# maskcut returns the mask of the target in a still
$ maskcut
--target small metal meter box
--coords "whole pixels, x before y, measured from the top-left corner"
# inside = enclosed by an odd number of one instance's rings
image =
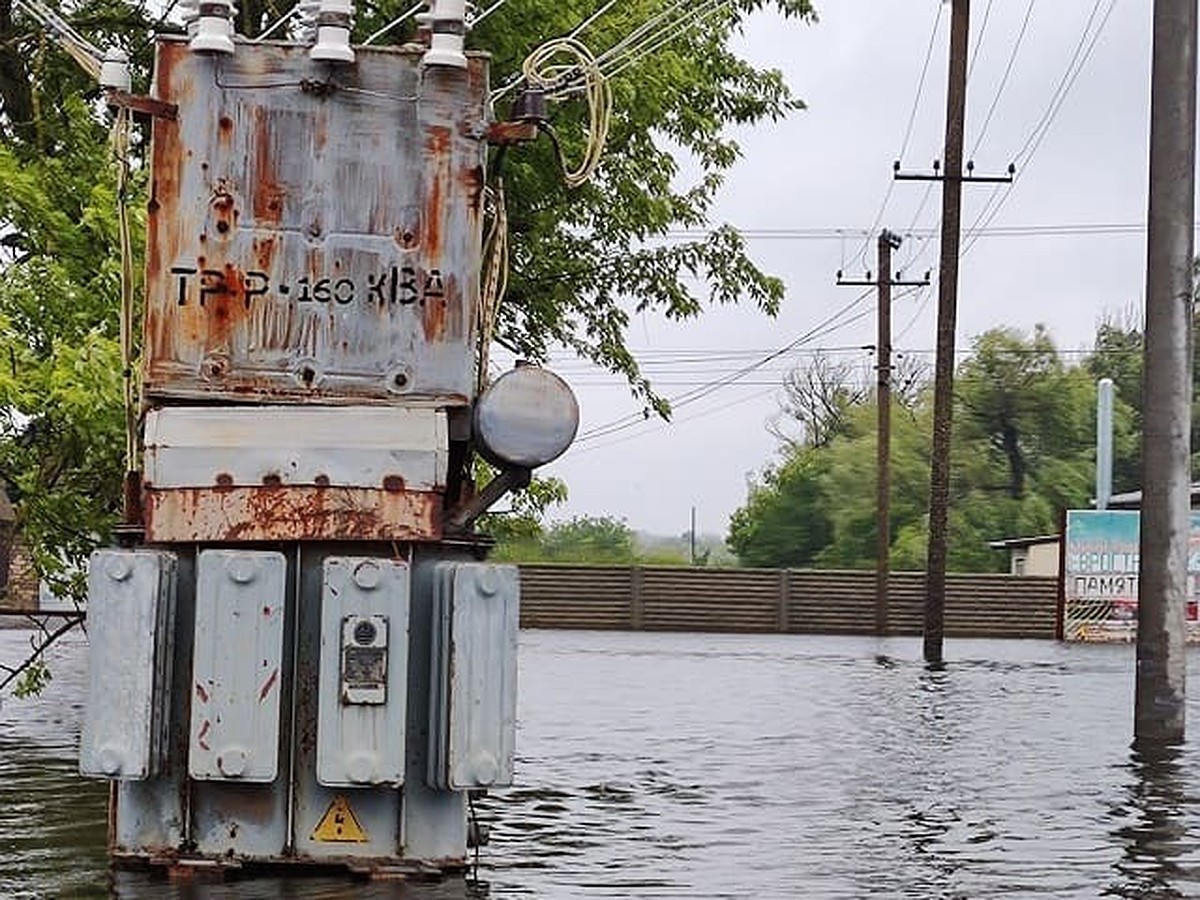
[[[403,784],[407,682],[410,572],[406,561],[382,558],[333,556],[325,558],[322,574],[321,641],[317,741],[317,781],[328,786],[398,785]]]
[[[351,615],[343,618],[340,682],[342,705],[383,705],[387,698],[388,652],[388,617],[380,615],[365,616]]]
[[[177,564],[175,554],[154,550],[103,549],[92,553],[88,572],[89,698],[82,728],[79,764],[81,774],[137,781],[151,777],[161,769],[165,758],[169,713]]]
[[[188,770],[193,779],[273,782],[278,772],[278,743],[283,664],[284,615],[286,592],[286,560],[279,551],[203,550],[198,557],[193,679]]]
[[[511,785],[515,747],[516,693],[519,598],[518,569],[514,566],[473,563],[439,563],[434,578],[430,723],[429,782],[434,788],[462,790]]]

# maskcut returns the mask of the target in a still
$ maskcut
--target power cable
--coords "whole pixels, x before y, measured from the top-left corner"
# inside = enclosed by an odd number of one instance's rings
[[[979,133],[971,148],[968,158],[973,158],[985,136],[1001,96],[1006,86],[1014,66],[1017,55],[1027,30],[1035,0],[1029,0],[1024,17],[999,84],[988,109]]]
[[[895,158],[902,159],[908,149],[924,89],[943,13],[943,4],[939,2],[937,8],[913,101],[899,151]],[[872,223],[860,248],[852,257],[861,264],[865,263],[866,255],[870,248],[872,238],[879,228],[895,187],[895,179],[889,179],[885,193]]]
[[[1023,145],[1013,156],[1014,161],[1022,159],[1036,141],[1043,127],[1048,128],[1066,95],[1090,53],[1115,4],[1115,0],[1110,0],[1109,6],[1091,44],[1087,43],[1092,24],[1098,12],[1103,0],[1095,0],[1076,47],[1046,109]],[[1084,47],[1088,47],[1085,54]]]
[[[967,83],[969,84],[982,47],[984,37],[986,33],[993,5],[993,0],[988,0],[983,14],[978,32],[975,39],[966,77]]]
[[[1005,225],[971,230],[983,237],[1016,237],[1078,237],[1104,235],[1120,236],[1145,234],[1147,226],[1143,223],[1125,222],[1086,222],[1082,223]],[[735,228],[740,237],[751,240],[821,241],[840,240],[847,234],[868,234],[869,230],[836,226],[781,226],[756,228]],[[677,240],[701,238],[712,233],[706,229],[680,229],[666,232],[664,237]],[[938,236],[939,232],[936,228],[908,228],[902,234],[921,240]]]
[[[869,289],[846,304],[813,328],[777,350],[734,372],[700,387],[667,399],[674,410],[694,402],[736,381],[804,343],[816,338],[825,329],[845,316],[873,292]],[[584,442],[629,428],[648,418],[650,414],[648,410],[639,413],[634,413],[592,428],[584,432],[576,439],[576,443]]]
[[[1072,88],[1089,59],[1115,8],[1116,0],[1110,0],[1096,29],[1089,35],[1090,27],[1102,0],[1096,0],[1075,53],[1044,114],[1014,158],[1019,160],[1024,154],[1024,161],[1008,188],[999,198],[989,213],[986,204],[970,230],[971,236],[960,254],[960,258],[970,251],[977,242],[978,233],[986,229],[999,213],[1011,195],[1021,175],[1028,171],[1029,164],[1050,129]]]

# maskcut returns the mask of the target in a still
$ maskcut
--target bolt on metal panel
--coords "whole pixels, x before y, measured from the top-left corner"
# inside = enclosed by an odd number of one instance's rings
[[[329,403],[356,402],[467,404],[472,393],[474,324],[478,291],[488,89],[485,59],[472,55],[467,70],[421,69],[419,51],[361,47],[354,66],[336,70],[308,58],[308,46],[268,42],[224,58],[194,53],[179,39],[163,38],[157,48],[155,96],[178,107],[176,118],[154,120],[147,250],[144,384],[149,397]]]
[[[517,648],[519,605],[519,579],[517,567],[477,563],[446,563],[438,565],[434,576],[429,781],[435,787],[457,791],[511,785],[515,747]]]
[[[270,782],[277,776],[280,703],[286,587],[286,560],[281,553],[270,551],[203,550],[198,558],[190,740],[188,770],[193,779],[232,780],[243,782]]]
[[[378,558],[332,556],[323,563],[316,777],[321,785],[332,786],[402,785],[404,779],[410,567],[404,561]]]
[[[398,483],[407,491],[437,491],[445,488],[449,439],[444,410],[374,407],[256,407],[169,407],[148,411],[144,428],[145,482],[155,489],[278,485],[307,485],[379,488]]]
[[[152,550],[103,549],[92,553],[88,571],[89,695],[81,735],[79,766],[81,774],[119,779],[140,780],[154,776],[162,766],[167,751],[176,574],[176,560],[174,554]]]

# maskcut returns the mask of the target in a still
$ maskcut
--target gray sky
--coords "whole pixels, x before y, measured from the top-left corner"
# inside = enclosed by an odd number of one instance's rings
[[[933,53],[902,162],[906,170],[925,170],[941,155],[950,6],[935,0],[827,0],[816,25],[786,24],[765,12],[750,20],[740,43],[745,55],[759,65],[779,68],[809,108],[785,121],[740,133],[745,157],[730,176],[713,219],[747,230],[777,230],[749,241],[752,258],[788,285],[781,315],[771,321],[749,308],[715,309],[693,322],[675,326],[649,315],[633,323],[631,343],[665,396],[674,397],[706,386],[795,341],[854,302],[863,289],[834,286],[837,269],[856,279],[874,267],[874,240],[864,235],[876,223],[908,236],[894,260],[914,277],[937,267],[937,241],[923,236],[939,225],[940,187],[927,197],[925,183],[895,183],[879,217],[912,110],[934,23],[938,21]],[[974,0],[971,44],[978,53],[968,87],[966,146],[980,174],[999,174],[1015,160],[1019,175],[1014,187],[966,186],[963,219],[966,229],[1004,198],[989,228],[1143,224],[1146,200],[1151,4],[1145,0],[1035,0],[1015,58],[1013,53],[1030,0]],[[653,419],[622,428],[641,409],[618,379],[563,356],[553,366],[575,387],[582,409],[582,440],[547,471],[568,481],[571,500],[551,516],[603,515],[620,518],[636,529],[668,534],[685,532],[695,505],[699,531],[725,534],[730,513],[745,501],[747,476],[775,459],[778,444],[765,427],[777,410],[782,373],[824,347],[833,358],[870,366],[872,357],[860,347],[874,343],[874,295],[834,319],[835,326],[741,379],[679,406],[672,424]],[[1065,352],[1087,348],[1100,317],[1143,307],[1145,233],[1126,233],[965,237],[960,279],[958,344],[961,353],[980,332],[1000,324],[1029,329],[1044,322]],[[937,288],[895,298],[893,321],[896,351],[932,360]],[[1037,129],[1080,46],[1091,54],[1043,132]],[[840,230],[845,238],[814,239],[778,234],[778,230]],[[982,127],[1012,58],[1011,70],[986,129]]]

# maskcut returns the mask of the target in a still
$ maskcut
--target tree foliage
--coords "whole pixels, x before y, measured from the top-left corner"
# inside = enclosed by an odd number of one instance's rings
[[[1088,505],[1094,488],[1096,377],[1104,374],[1116,380],[1115,443],[1121,486],[1134,487],[1139,466],[1137,402],[1130,394],[1140,387],[1141,332],[1107,321],[1098,328],[1094,349],[1080,363],[1066,362],[1043,327],[1026,334],[1010,328],[996,328],[979,336],[956,372],[951,471],[948,556],[950,568],[960,571],[1002,570],[1007,562],[987,544],[999,538],[1055,531],[1060,510]],[[874,565],[876,549],[876,411],[874,399],[864,389],[855,403],[839,409],[837,429],[818,429],[807,441],[784,444],[781,460],[750,483],[747,501],[731,518],[728,542],[744,565],[866,567]],[[928,383],[895,405],[892,413],[890,530],[892,566],[898,569],[922,569],[926,558],[932,392]],[[793,383],[814,384],[808,376],[798,375]],[[833,386],[844,395],[853,395],[850,388]]]
[[[730,40],[762,0],[740,0],[688,28],[612,78],[615,111],[605,156],[593,182],[573,191],[562,184],[551,144],[545,140],[492,155],[490,171],[506,180],[512,271],[496,337],[523,358],[544,359],[555,346],[566,346],[624,376],[658,413],[668,413],[626,346],[625,333],[631,314],[649,309],[678,320],[697,315],[706,303],[748,302],[765,315],[776,311],[783,285],[754,266],[736,232],[719,227],[697,240],[661,240],[670,229],[709,229],[712,202],[739,150],[729,128],[778,119],[802,107],[776,71],[756,69],[735,54]],[[0,0],[0,329],[0,473],[17,496],[20,524],[43,572],[66,572],[109,533],[119,506],[123,439],[117,312],[119,284],[113,167],[99,90],[33,21],[15,11],[13,0]],[[569,32],[596,10],[591,0],[520,0],[495,11],[469,36],[469,45],[492,53],[492,84],[506,84],[538,42]],[[124,48],[132,57],[135,91],[146,91],[151,81],[153,35],[164,8],[132,0],[82,0],[62,12],[96,46]],[[633,0],[610,9],[581,36],[595,51],[605,50],[672,4],[664,0]],[[578,153],[582,140],[583,103],[553,103],[551,119],[566,154]],[[242,0],[238,15],[238,31],[253,36],[292,7],[281,0]],[[552,484],[550,494],[517,501],[517,514],[491,524],[536,534],[536,517],[562,490]],[[389,0],[362,8],[354,36],[359,40],[406,9],[409,3]],[[772,6],[791,18],[812,19],[808,0],[777,0]],[[145,179],[135,160],[132,206],[143,206]],[[412,21],[388,36],[396,44],[413,38]]]

